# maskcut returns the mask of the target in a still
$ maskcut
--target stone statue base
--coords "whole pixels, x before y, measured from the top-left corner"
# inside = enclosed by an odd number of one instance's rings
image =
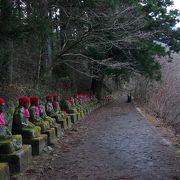
[[[26,170],[31,163],[32,159],[32,152],[31,145],[22,145],[22,148],[21,149],[10,154],[0,154],[0,162],[8,162],[10,170],[10,172],[11,174],[16,173],[22,172],[22,171]]]
[[[67,120],[65,119],[59,118],[55,121],[59,124],[61,124],[61,128],[65,130],[68,129],[67,122]]]
[[[77,120],[77,114],[75,113],[70,113],[68,114],[71,118],[71,122],[74,124]]]
[[[56,123],[55,124],[55,128],[54,126],[55,129],[56,137],[62,137],[63,133],[63,129],[62,129],[60,124]]]
[[[0,179],[5,180],[10,180],[10,176],[8,163],[0,163]]]
[[[69,129],[73,128],[72,127],[71,117],[69,116],[68,115],[66,119],[68,128]]]
[[[32,139],[23,139],[23,143],[26,144],[28,144],[32,146],[32,153],[33,157],[35,155],[39,155],[47,145],[48,138],[46,134],[41,134],[40,136]]]
[[[81,119],[83,119],[85,115],[83,110],[81,110],[80,113]]]
[[[43,133],[44,134],[48,135],[47,136],[47,144],[49,145],[53,145],[57,139],[56,137],[56,133],[55,128],[50,128],[50,129]]]
[[[22,135],[23,139],[30,139],[35,138],[40,136],[41,132],[41,128],[39,126],[35,126],[35,128],[27,128],[29,127],[25,128],[22,128]]]
[[[81,114],[79,112],[75,114],[77,114],[77,119],[78,121],[81,120]]]
[[[0,140],[0,153],[1,155],[6,154],[10,154],[16,151],[17,150],[21,149],[22,147],[22,136],[20,135],[14,135],[6,139]]]

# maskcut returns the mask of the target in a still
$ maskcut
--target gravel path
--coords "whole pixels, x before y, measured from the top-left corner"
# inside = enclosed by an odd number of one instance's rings
[[[180,180],[180,158],[177,158],[175,152],[175,148],[170,141],[166,140],[157,129],[144,118],[136,109],[132,104],[129,104],[122,100],[118,100],[106,106],[96,110],[83,120],[76,124],[72,130],[66,132],[64,138],[58,141],[53,151],[47,155],[47,153],[39,157],[35,158],[32,167],[24,174],[13,179],[17,179],[50,180],[48,179],[56,180]]]

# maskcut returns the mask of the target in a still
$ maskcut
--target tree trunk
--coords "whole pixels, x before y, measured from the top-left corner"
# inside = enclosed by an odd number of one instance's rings
[[[13,72],[14,58],[14,45],[13,40],[9,40],[9,53],[10,51],[9,58],[9,83],[12,84],[13,82]]]
[[[48,53],[47,51],[48,55],[48,67],[52,65],[53,61],[52,52],[52,41],[50,37],[49,37],[47,41],[47,49]],[[52,75],[52,71],[51,69],[48,73],[48,77],[51,77]]]
[[[39,54],[38,64],[37,75],[37,81],[36,88],[38,89],[39,88],[40,78],[41,68],[42,54],[42,47],[40,47]]]
[[[95,79],[92,80],[92,83],[91,90],[93,93],[94,94],[95,94],[98,100],[101,100],[102,99],[102,95],[103,85],[104,76],[102,76],[99,80]]]

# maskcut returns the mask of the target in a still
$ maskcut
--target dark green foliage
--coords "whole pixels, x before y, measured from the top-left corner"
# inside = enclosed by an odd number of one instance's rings
[[[161,67],[159,63],[155,58],[162,56],[170,55],[171,51],[178,52],[180,47],[179,39],[179,30],[174,30],[173,28],[178,20],[177,19],[179,12],[176,10],[171,10],[168,14],[167,7],[173,4],[173,1],[169,0],[151,0],[149,1],[132,1],[135,3],[130,5],[136,5],[136,10],[144,16],[144,26],[139,30],[142,34],[147,33],[151,34],[147,38],[137,39],[135,43],[129,43],[129,47],[123,47],[123,45],[117,46],[113,46],[109,48],[106,42],[106,46],[102,46],[100,42],[98,46],[94,47],[90,46],[85,52],[86,55],[89,56],[98,62],[93,64],[92,66],[99,66],[99,74],[105,74],[109,76],[119,76],[124,79],[127,79],[134,71],[141,74],[148,78],[158,80],[161,78]],[[112,58],[111,62],[128,63],[130,64],[125,67],[114,67],[112,68],[105,65],[99,65],[98,61],[107,58]],[[109,41],[113,41],[117,40],[120,31],[114,32],[110,31],[103,33],[103,38]],[[116,11],[123,5],[127,6],[130,2],[118,1],[108,1],[106,5],[113,5]],[[101,19],[102,21],[100,27],[104,28],[108,21],[105,19]],[[122,22],[129,21],[128,16],[118,20]],[[130,33],[131,29],[127,29],[127,33],[123,32],[123,38]],[[98,1],[97,6],[105,4],[105,1]],[[106,12],[110,13],[108,17],[112,17],[111,16],[114,10]],[[134,24],[134,28],[136,29],[136,24]],[[136,12],[134,19],[136,18]],[[132,24],[130,28],[133,28]],[[168,46],[169,50],[166,50]],[[93,2],[96,4],[96,1]]]
[[[91,75],[95,75],[96,79],[102,80],[106,75],[126,80],[135,72],[139,73],[148,78],[157,80],[161,78],[160,66],[155,57],[170,55],[171,51],[178,52],[180,49],[179,41],[180,31],[173,29],[177,21],[177,17],[180,13],[176,10],[167,12],[167,7],[173,4],[173,0],[86,0],[82,1],[76,0],[72,0],[68,1],[64,0],[40,1],[32,0],[28,1],[22,0],[13,1],[9,0],[0,0],[0,20],[1,60],[1,69],[10,64],[9,52],[7,52],[9,40],[21,44],[21,40],[27,47],[21,47],[23,51],[16,52],[24,54],[26,51],[28,56],[32,56],[30,60],[25,63],[22,69],[26,71],[24,67],[28,67],[32,70],[26,72],[33,72],[34,75],[32,79],[38,75],[38,80],[34,81],[39,83],[40,79],[46,80],[47,74],[51,74],[56,79],[69,76],[66,65],[72,60],[77,64],[83,65],[79,69],[74,65],[74,69]],[[166,51],[166,47],[160,45],[163,43],[169,47],[169,51]],[[81,55],[66,56],[69,53]],[[9,73],[9,67],[4,71]],[[21,56],[17,56],[16,59],[21,59]],[[60,14],[57,13],[59,10]]]

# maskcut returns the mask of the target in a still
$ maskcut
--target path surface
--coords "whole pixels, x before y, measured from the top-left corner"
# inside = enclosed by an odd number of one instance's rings
[[[39,161],[35,160],[33,165],[26,173],[17,179],[36,179],[69,180],[180,180],[180,158],[178,159],[175,154],[175,149],[171,143],[167,143],[155,127],[151,124],[135,109],[133,105],[125,103],[124,101],[116,101],[95,111],[82,121],[75,125],[72,131],[68,131],[62,140],[59,140],[53,152],[48,155],[40,157]]]

